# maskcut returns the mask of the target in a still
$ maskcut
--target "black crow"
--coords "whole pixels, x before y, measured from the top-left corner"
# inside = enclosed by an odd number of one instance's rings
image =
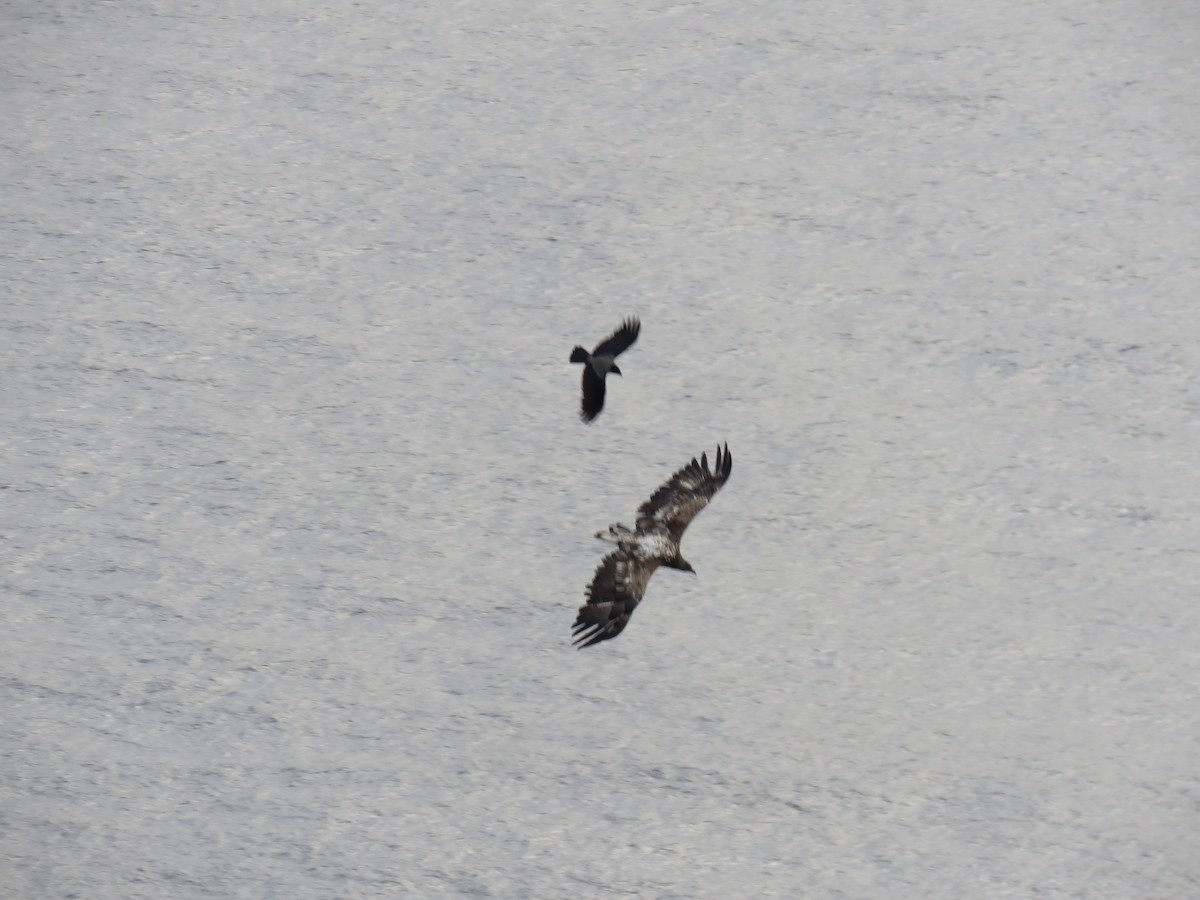
[[[586,422],[592,422],[602,410],[605,396],[605,377],[610,372],[620,376],[622,372],[615,363],[615,357],[630,347],[637,339],[640,329],[640,322],[635,316],[626,319],[618,330],[596,346],[590,355],[582,346],[576,346],[571,353],[570,363],[583,363],[581,419]]]

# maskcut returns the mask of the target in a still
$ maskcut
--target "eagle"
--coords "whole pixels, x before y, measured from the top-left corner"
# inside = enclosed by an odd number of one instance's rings
[[[602,559],[586,592],[587,602],[580,607],[573,629],[573,644],[581,649],[615,637],[626,627],[634,610],[643,598],[650,578],[661,565],[695,574],[694,568],[681,556],[680,541],[688,525],[730,477],[732,459],[727,445],[717,448],[714,465],[710,470],[706,454],[680,469],[639,508],[634,531],[621,524],[610,525],[608,531],[597,532],[596,537],[616,544],[617,548]]]
[[[569,362],[584,364],[582,386],[581,419],[586,422],[592,422],[602,410],[605,396],[605,376],[611,372],[621,377],[621,371],[615,362],[615,358],[630,347],[637,340],[640,330],[640,321],[635,317],[625,318],[620,328],[594,348],[590,354],[581,346],[574,346]]]

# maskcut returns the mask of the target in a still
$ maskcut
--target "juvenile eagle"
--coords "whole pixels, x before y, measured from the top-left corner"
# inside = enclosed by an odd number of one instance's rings
[[[644,596],[649,580],[660,565],[694,573],[693,567],[681,556],[680,541],[691,520],[707,505],[712,497],[726,483],[731,471],[731,457],[727,444],[717,449],[714,468],[710,469],[705,453],[678,471],[639,508],[635,531],[617,523],[595,536],[617,544],[617,549],[607,555],[600,564],[586,593],[587,601],[579,609],[573,630],[574,644],[581,648],[615,637],[625,628],[634,610]]]
[[[615,357],[630,347],[637,339],[640,329],[640,322],[636,317],[626,318],[618,330],[596,346],[590,355],[582,346],[575,346],[570,357],[570,363],[583,363],[581,418],[586,422],[594,420],[602,410],[605,396],[605,378],[609,371],[621,377],[621,371],[615,363]]]

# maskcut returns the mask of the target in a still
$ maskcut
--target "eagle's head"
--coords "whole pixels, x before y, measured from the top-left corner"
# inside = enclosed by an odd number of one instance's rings
[[[697,574],[695,570],[690,563],[677,554],[675,557],[663,563],[668,567],[682,571],[689,572],[693,574]]]
[[[609,373],[619,376],[623,377],[622,373],[619,367],[615,363],[610,366]]]

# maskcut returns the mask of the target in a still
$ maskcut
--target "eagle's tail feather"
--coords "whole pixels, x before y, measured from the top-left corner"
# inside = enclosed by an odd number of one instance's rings
[[[622,538],[632,535],[633,531],[627,527],[621,524],[611,524],[607,531],[603,531],[597,532],[595,536],[601,540],[615,543],[619,543]]]

